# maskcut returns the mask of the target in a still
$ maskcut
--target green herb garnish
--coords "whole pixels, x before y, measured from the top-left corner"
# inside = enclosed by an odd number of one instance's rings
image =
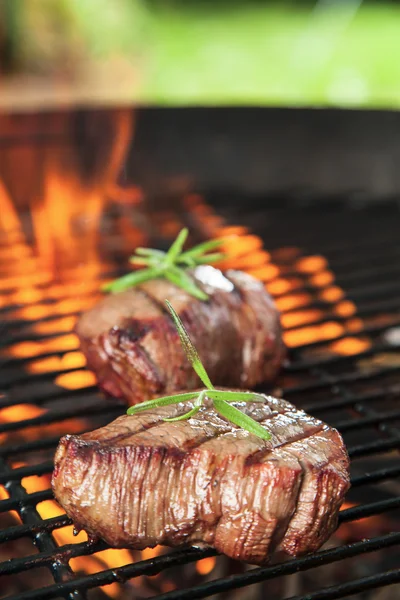
[[[208,295],[196,285],[195,280],[184,270],[204,264],[210,264],[216,261],[223,259],[225,255],[221,253],[210,253],[210,250],[214,250],[222,244],[224,240],[220,239],[211,240],[200,244],[182,253],[183,246],[188,236],[188,228],[183,228],[167,252],[149,248],[137,248],[134,255],[129,258],[130,263],[144,268],[126,275],[102,286],[103,291],[115,293],[123,291],[152,279],[165,278],[191,295],[201,300],[208,300]]]
[[[250,392],[242,392],[219,390],[214,387],[198,354],[181,320],[167,299],[166,302],[167,306],[171,314],[179,334],[182,345],[186,354],[194,369],[206,388],[200,392],[192,392],[179,394],[158,398],[141,403],[129,408],[127,414],[131,415],[151,409],[195,399],[194,406],[190,411],[177,417],[162,419],[169,422],[185,420],[195,416],[203,405],[206,397],[212,400],[215,410],[232,423],[264,440],[269,440],[272,436],[263,426],[231,404],[233,402],[265,402],[263,396]]]

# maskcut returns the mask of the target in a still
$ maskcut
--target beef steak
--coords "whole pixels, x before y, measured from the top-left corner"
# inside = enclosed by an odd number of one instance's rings
[[[212,381],[218,386],[243,387],[252,388],[257,384],[271,379],[276,375],[284,355],[279,314],[263,284],[250,276],[238,271],[222,272],[210,266],[199,266],[192,272],[196,282],[209,296],[208,302],[197,300],[181,289],[165,280],[153,280],[127,291],[107,296],[79,319],[76,330],[89,367],[96,374],[100,387],[115,397],[123,398],[131,404],[184,389],[188,390],[198,388],[200,383],[182,349],[176,329],[165,305],[165,299],[169,300],[180,317],[200,355]]]
[[[262,424],[272,435],[268,442],[234,426],[216,413],[209,401],[193,419],[167,423],[162,418],[178,416],[194,406],[192,402],[168,406],[130,416],[123,416],[106,426],[91,433],[62,437],[56,454],[52,485],[56,497],[78,528],[84,528],[91,536],[104,538],[111,546],[142,549],[160,544],[174,546],[184,543],[209,545],[231,557],[262,565],[276,549],[295,556],[317,550],[336,528],[339,507],[349,486],[349,461],[342,438],[337,431],[284,401],[265,396],[265,403],[234,403],[237,407]]]

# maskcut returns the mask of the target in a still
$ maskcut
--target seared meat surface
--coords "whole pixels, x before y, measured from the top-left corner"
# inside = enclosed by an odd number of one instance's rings
[[[76,329],[89,367],[96,374],[100,387],[112,395],[124,399],[132,405],[152,397],[171,394],[178,390],[199,388],[200,383],[184,353],[177,331],[165,306],[165,299],[169,300],[179,315],[200,355],[214,385],[253,388],[256,384],[272,379],[279,369],[284,353],[278,312],[262,283],[239,271],[229,271],[224,274],[210,266],[201,266],[192,271],[196,282],[210,297],[206,302],[195,299],[184,291],[165,280],[153,280],[127,291],[107,296],[93,308],[80,317]]]
[[[165,423],[163,417],[179,416],[194,406],[191,402],[169,406],[131,416],[123,416],[101,429],[78,436],[63,437],[56,453],[52,485],[56,497],[78,528],[84,528],[92,537],[101,537],[113,546],[142,549],[160,544],[174,546],[184,543],[209,545],[231,557],[262,565],[276,549],[295,556],[317,550],[336,528],[339,507],[349,486],[349,461],[343,441],[338,432],[282,400],[265,397],[265,403],[234,403],[241,409],[263,425],[271,434],[270,441],[264,441],[225,420],[207,403],[194,418],[184,421]]]

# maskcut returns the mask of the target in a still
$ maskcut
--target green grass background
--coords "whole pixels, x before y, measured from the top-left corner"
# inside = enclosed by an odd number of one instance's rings
[[[50,18],[58,25],[59,33],[53,40],[67,39],[98,60],[117,53],[127,57],[139,75],[132,87],[132,100],[156,105],[230,104],[400,107],[400,4],[395,2],[363,2],[352,0],[313,3],[288,1],[275,2],[190,0],[162,0],[31,0],[25,16],[25,41],[34,38],[35,24]],[[31,44],[25,42],[25,52],[34,57]]]

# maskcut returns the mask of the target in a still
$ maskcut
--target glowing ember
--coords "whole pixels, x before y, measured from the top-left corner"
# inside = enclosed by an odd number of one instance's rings
[[[19,524],[23,522],[22,521],[19,515],[16,511],[12,510],[7,513],[14,521],[15,519],[15,524]],[[4,486],[0,485],[0,501],[9,499],[10,496],[7,490],[6,490]]]
[[[305,310],[301,311],[293,312],[286,314],[282,314],[282,325],[286,328],[293,327],[313,322],[319,319],[323,316],[323,312],[319,310]]]
[[[356,307],[354,303],[348,300],[346,300],[339,302],[335,307],[335,312],[339,315],[345,317],[353,315],[356,311]]]
[[[305,273],[314,273],[323,270],[327,268],[327,261],[324,257],[320,256],[307,256],[309,257],[300,258],[297,262],[295,266],[298,271]]]
[[[323,290],[320,294],[321,299],[331,302],[336,302],[340,300],[344,297],[344,291],[340,288],[337,286],[332,286]]]
[[[338,354],[345,355],[349,356],[358,354],[370,348],[371,343],[368,339],[362,338],[348,337],[348,338],[336,341],[331,345],[331,349]]]
[[[276,279],[268,284],[267,288],[269,292],[273,295],[280,295],[286,293],[290,291],[292,286],[291,285],[286,279],[280,278]]]
[[[53,356],[32,361],[27,366],[28,370],[33,373],[44,373],[52,371],[83,367],[86,363],[84,355],[80,352],[69,352],[61,357]]]
[[[320,325],[312,326],[285,332],[284,337],[285,343],[290,347],[295,347],[318,341],[334,339],[334,338],[343,334],[344,332],[344,327],[337,323],[333,322],[329,322]]]
[[[55,338],[47,339],[42,339],[39,341],[26,341],[14,344],[8,347],[8,352],[6,353],[16,357],[32,357],[39,356],[44,353],[53,351],[78,350],[79,344],[77,337],[73,334],[67,334],[65,335],[61,335]]]
[[[14,405],[7,407],[3,408],[0,412],[0,422],[16,422],[27,419],[34,418],[43,414],[45,410],[35,405],[27,404],[21,405]]]
[[[196,564],[196,568],[197,572],[201,575],[206,575],[210,573],[214,568],[216,563],[216,558],[214,557],[208,557],[197,562]]]
[[[255,268],[249,268],[245,270],[254,277],[258,278],[262,281],[267,282],[275,278],[279,273],[279,267],[272,265],[266,265],[261,267]]]
[[[318,273],[310,278],[310,283],[315,286],[320,287],[324,287],[333,283],[334,279],[334,276],[332,272],[328,271],[325,271]]]
[[[84,371],[75,371],[75,372],[63,374],[56,377],[54,381],[58,385],[67,389],[71,389],[71,390],[84,388],[96,385],[96,378],[92,372]]]

